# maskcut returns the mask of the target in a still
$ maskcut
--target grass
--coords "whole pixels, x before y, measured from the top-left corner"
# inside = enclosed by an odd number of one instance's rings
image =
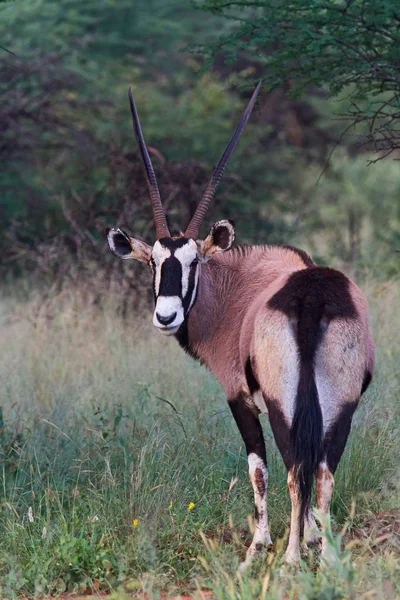
[[[244,448],[220,386],[206,370],[182,353],[175,341],[163,338],[151,328],[149,315],[121,318],[111,297],[96,305],[77,292],[67,291],[47,300],[33,293],[27,301],[5,297],[0,306],[1,335],[3,351],[0,361],[0,480],[1,500],[0,531],[0,598],[39,597],[73,591],[88,592],[113,591],[115,600],[142,590],[155,599],[163,592],[201,594],[200,590],[210,590],[217,599],[278,598],[396,598],[400,593],[400,549],[395,535],[382,536],[378,525],[368,534],[368,519],[374,514],[399,509],[399,406],[400,318],[393,308],[400,305],[397,283],[367,285],[373,311],[373,328],[378,347],[378,372],[356,415],[352,434],[337,474],[332,513],[332,529],[339,535],[330,539],[336,562],[334,568],[315,571],[311,557],[295,572],[281,567],[290,509],[284,465],[275,447],[266,417],[264,423],[269,462],[269,517],[275,548],[246,578],[235,578],[236,569],[245,552],[245,541],[251,539],[252,496]],[[352,535],[357,531],[367,531],[365,536]]]

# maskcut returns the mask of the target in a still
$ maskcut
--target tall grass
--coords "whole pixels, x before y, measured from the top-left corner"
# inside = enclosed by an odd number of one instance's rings
[[[385,551],[374,546],[374,557],[359,545],[344,553],[336,547],[337,569],[315,577],[309,562],[299,573],[279,576],[283,544],[281,540],[263,563],[247,578],[236,580],[234,574],[251,534],[252,497],[243,445],[220,387],[208,372],[183,353],[174,340],[164,338],[151,328],[149,314],[121,317],[113,298],[107,298],[99,305],[76,291],[66,291],[45,301],[34,293],[26,302],[4,297],[0,307],[2,354],[0,358],[0,406],[2,410],[0,433],[2,510],[0,520],[0,582],[2,598],[60,593],[66,590],[116,589],[123,584],[130,590],[143,589],[154,598],[160,590],[212,589],[217,598],[290,597],[295,588],[298,597],[333,598],[374,590],[378,598],[385,586],[399,587],[399,560],[394,542],[385,540]],[[400,304],[397,284],[369,284],[369,288],[378,353],[377,375],[356,416],[352,433],[337,474],[332,513],[333,530],[337,532],[347,522],[347,529],[362,527],[370,514],[399,508],[398,474],[400,318],[394,307]],[[269,511],[273,539],[280,540],[288,530],[290,505],[286,485],[286,473],[265,418],[264,423],[270,472]],[[357,507],[350,516],[351,502]],[[330,581],[336,572],[337,584]]]

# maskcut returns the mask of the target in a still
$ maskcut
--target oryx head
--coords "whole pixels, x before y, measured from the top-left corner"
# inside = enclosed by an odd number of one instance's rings
[[[198,240],[200,227],[222,177],[225,168],[235,148],[253,109],[260,86],[259,82],[233,136],[214,171],[212,178],[185,232],[178,237],[171,237],[168,227],[165,212],[163,208],[154,170],[146,147],[131,89],[128,90],[135,134],[140,148],[155,221],[157,240],[152,247],[142,241],[131,237],[121,229],[115,228],[107,230],[108,241],[111,251],[118,257],[124,259],[137,259],[150,265],[153,273],[153,287],[155,302],[155,308],[153,316],[153,324],[164,334],[175,334],[184,321],[195,301],[198,284],[200,263],[208,261],[215,253],[228,251],[234,242],[235,230],[233,222],[228,220],[219,221],[212,226],[208,237],[204,240]]]

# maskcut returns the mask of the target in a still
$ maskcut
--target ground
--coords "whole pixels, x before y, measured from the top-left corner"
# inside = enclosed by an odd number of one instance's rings
[[[222,391],[211,375],[182,352],[175,341],[163,338],[147,324],[146,314],[122,316],[112,298],[100,305],[74,291],[47,298],[31,293],[29,298],[4,298],[0,306],[0,327],[4,352],[0,358],[0,445],[2,508],[0,515],[0,598],[78,597],[91,591],[96,598],[109,591],[114,599],[202,596],[219,599],[292,598],[327,600],[358,597],[393,598],[400,596],[399,516],[399,402],[400,322],[392,307],[400,305],[398,284],[372,283],[365,287],[372,305],[372,325],[378,348],[377,373],[357,412],[351,436],[337,474],[332,513],[332,535],[328,540],[336,560],[333,569],[317,569],[315,558],[309,554],[299,571],[285,571],[282,565],[290,511],[285,469],[274,443],[267,418],[263,419],[269,465],[269,512],[274,548],[248,575],[237,578],[235,574],[251,536],[253,507],[245,451]]]

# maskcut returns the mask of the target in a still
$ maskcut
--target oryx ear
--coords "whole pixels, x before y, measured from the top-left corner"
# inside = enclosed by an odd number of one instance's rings
[[[111,228],[106,231],[109,246],[114,255],[122,259],[136,259],[146,263],[150,263],[152,248],[144,242],[133,238],[120,229]]]
[[[212,257],[215,253],[224,252],[232,248],[235,238],[235,226],[233,221],[229,220],[223,220],[217,222],[212,226],[209,234],[205,240],[199,243],[201,257],[206,260]]]

